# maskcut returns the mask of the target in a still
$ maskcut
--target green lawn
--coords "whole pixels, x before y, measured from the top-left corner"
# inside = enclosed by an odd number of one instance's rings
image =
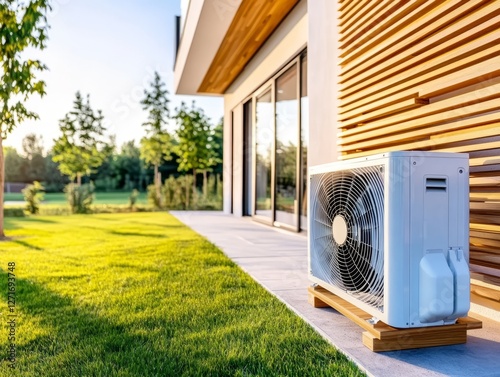
[[[129,200],[130,192],[96,192],[95,197],[94,204],[104,204],[113,205],[128,204]],[[59,205],[67,205],[67,200],[64,193],[46,193],[42,204]],[[19,193],[5,193],[4,201],[24,201],[23,194]],[[147,204],[147,198],[146,193],[140,193],[140,194],[137,200],[137,204]]]
[[[363,374],[301,319],[244,273],[217,248],[166,213],[134,213],[16,218],[6,218],[7,233],[11,240],[0,243],[0,266],[3,276],[2,301],[3,334],[0,338],[3,361],[0,365],[0,376],[46,377],[87,376],[358,376]],[[17,370],[13,373],[4,359],[9,346],[6,326],[7,310],[7,272],[9,262],[15,262],[16,288],[16,330]]]

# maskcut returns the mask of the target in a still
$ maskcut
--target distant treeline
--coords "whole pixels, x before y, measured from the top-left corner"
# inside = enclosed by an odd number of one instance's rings
[[[4,147],[5,161],[5,182],[30,183],[37,181],[42,182],[46,192],[61,192],[70,181],[68,177],[61,174],[57,163],[53,161],[51,151],[45,153],[42,146],[41,137],[31,134],[25,137],[21,152],[12,147]],[[121,190],[130,191],[134,189],[146,191],[147,186],[154,182],[154,168],[146,164],[140,157],[140,149],[133,140],[125,143],[119,148],[114,147],[113,152],[106,159],[101,166],[88,176],[82,177],[82,183],[93,182],[97,191],[112,191]],[[176,177],[182,174],[178,172],[178,156],[172,151],[172,159],[168,161],[163,161],[158,168],[163,181],[172,175]],[[213,167],[213,173],[222,175],[222,162]],[[203,178],[202,174],[197,174],[197,186],[201,188]],[[222,160],[222,151],[220,147],[220,160]]]

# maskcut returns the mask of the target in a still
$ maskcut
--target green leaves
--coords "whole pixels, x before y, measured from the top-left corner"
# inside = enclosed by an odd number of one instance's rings
[[[145,96],[141,102],[143,109],[149,111],[148,121],[142,124],[146,128],[147,136],[141,140],[141,157],[146,163],[155,167],[155,174],[154,178],[156,193],[156,199],[160,204],[161,200],[160,191],[161,175],[158,171],[159,166],[163,160],[171,160],[172,144],[170,136],[164,127],[169,119],[168,96],[168,91],[164,88],[165,84],[162,82],[158,72],[155,72],[155,76],[151,84],[150,90],[143,91]]]
[[[73,105],[73,110],[67,113],[64,118],[60,120],[60,129],[62,134],[55,142],[53,149],[53,161],[59,163],[59,169],[61,173],[68,176],[72,179],[79,178],[85,175],[89,175],[93,169],[99,167],[110,152],[108,145],[103,139],[105,129],[102,123],[104,118],[100,110],[94,111],[90,105],[89,95],[88,94],[85,101],[80,92],[77,91]]]
[[[145,96],[141,102],[143,110],[149,111],[148,120],[147,122],[143,123],[149,135],[155,135],[163,133],[169,117],[169,112],[168,103],[170,102],[167,96],[168,92],[165,88],[165,83],[161,81],[160,75],[156,71],[151,85],[150,91],[144,90],[144,94]]]
[[[217,146],[215,142],[217,137],[212,128],[209,120],[201,108],[196,108],[193,101],[192,107],[188,109],[183,102],[174,117],[178,125],[177,134],[179,144],[176,149],[179,159],[179,171],[200,170],[209,170],[220,161],[217,151]]]
[[[45,95],[45,82],[36,79],[36,74],[48,68],[38,60],[25,59],[21,55],[25,49],[31,47],[44,49],[47,38],[48,25],[45,14],[50,9],[49,0],[16,1],[10,0],[5,0],[0,3],[0,63],[1,67],[0,92],[0,125],[1,137],[5,138],[17,125],[27,119],[36,119],[38,115],[26,109],[23,103],[32,94]]]
[[[140,146],[140,156],[147,164],[159,166],[165,158],[167,161],[172,159],[171,153],[172,145],[170,136],[166,133],[159,133],[148,138],[146,137],[141,139]]]
[[[163,160],[171,160],[172,144],[171,137],[165,129],[169,115],[169,110],[168,106],[169,100],[167,96],[169,92],[164,88],[165,84],[162,82],[158,72],[155,72],[155,76],[151,84],[150,90],[145,90],[144,93],[145,96],[141,102],[143,109],[149,111],[148,121],[142,124],[146,128],[147,136],[141,140],[141,158],[149,165],[159,166]]]
[[[34,181],[33,184],[27,185],[22,191],[23,196],[26,203],[25,210],[32,214],[36,214],[39,213],[39,209],[40,203],[44,197],[44,191],[45,189],[41,183],[37,181]]]

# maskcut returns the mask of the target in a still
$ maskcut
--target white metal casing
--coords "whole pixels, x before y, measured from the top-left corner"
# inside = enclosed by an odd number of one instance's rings
[[[383,166],[384,203],[383,214],[383,267],[384,281],[382,310],[359,300],[348,292],[316,276],[312,262],[317,252],[313,238],[315,193],[309,186],[309,229],[308,252],[309,279],[348,301],[387,324],[400,328],[433,326],[454,323],[456,319],[467,314],[470,304],[469,245],[469,176],[468,154],[433,152],[391,152],[364,158],[359,158],[311,167],[309,171],[309,184],[316,175],[378,165]],[[441,185],[444,181],[446,187],[432,187]]]

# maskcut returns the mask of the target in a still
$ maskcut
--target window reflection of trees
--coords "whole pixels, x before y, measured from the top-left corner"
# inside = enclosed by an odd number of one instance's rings
[[[272,153],[272,147],[274,134],[273,129],[273,110],[271,92],[269,90],[257,99],[256,114],[256,213],[265,215],[264,211],[269,211],[271,208],[271,175]]]
[[[293,65],[277,79],[277,84],[276,119],[277,119],[276,132],[276,210],[292,214],[296,213],[297,189],[297,158],[298,136],[298,104],[297,81],[297,65]],[[297,219],[277,213],[277,220],[285,222],[291,225],[296,223]]]
[[[296,162],[297,146],[290,142],[288,145],[278,144],[276,159],[276,164],[278,168],[277,175],[277,205],[276,209],[292,213],[294,213],[294,201],[296,197]]]

